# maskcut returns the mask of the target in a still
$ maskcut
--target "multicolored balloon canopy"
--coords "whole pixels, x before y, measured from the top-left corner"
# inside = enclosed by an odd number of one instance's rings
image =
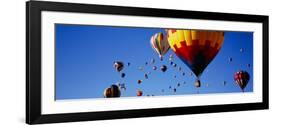
[[[168,42],[171,48],[176,54],[193,72],[197,77],[199,79],[204,70],[217,54],[219,51],[223,43],[224,39],[224,32],[220,31],[214,31],[192,30],[182,30],[168,29],[167,32],[167,36]]]
[[[158,54],[161,60],[163,59],[164,54],[166,54],[170,47],[167,41],[167,39],[164,35],[163,33],[156,33],[156,34],[152,36],[150,42],[152,47]]]
[[[250,78],[250,76],[248,72],[246,71],[239,71],[234,74],[234,79],[236,83],[241,89],[244,93],[244,89],[247,85]]]

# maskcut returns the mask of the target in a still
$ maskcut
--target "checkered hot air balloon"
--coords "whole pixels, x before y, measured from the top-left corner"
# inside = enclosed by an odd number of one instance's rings
[[[167,32],[167,36],[168,42],[171,48],[176,54],[193,72],[197,77],[198,80],[204,70],[217,54],[219,51],[223,43],[224,39],[224,32],[220,31],[214,31],[192,30],[184,30],[168,29]]]
[[[152,47],[158,54],[161,60],[163,59],[164,54],[166,54],[170,47],[167,41],[167,39],[164,35],[163,33],[156,33],[156,34],[152,36],[150,42]]]

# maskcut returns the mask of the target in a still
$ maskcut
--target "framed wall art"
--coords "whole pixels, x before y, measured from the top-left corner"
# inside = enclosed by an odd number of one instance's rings
[[[144,8],[96,5],[71,3],[28,1],[26,5],[27,16],[26,20],[26,77],[26,123],[31,124],[80,121],[127,118],[189,114],[267,109],[269,104],[268,99],[268,16],[190,11]]]

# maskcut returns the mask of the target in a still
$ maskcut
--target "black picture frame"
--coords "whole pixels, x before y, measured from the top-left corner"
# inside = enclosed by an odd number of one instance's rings
[[[26,2],[26,123],[29,124],[52,123],[81,121],[110,119],[131,118],[156,116],[179,115],[187,114],[206,113],[220,112],[241,111],[248,110],[269,109],[269,82],[268,78],[269,74],[269,55],[268,51],[269,45],[269,17],[262,15],[233,14],[227,13],[206,12],[177,10],[159,9],[115,6],[95,5],[71,3],[53,2],[31,1]],[[177,18],[200,19],[211,20],[230,21],[253,22],[262,23],[262,40],[263,48],[262,52],[263,76],[262,103],[256,103],[231,104],[219,105],[199,106],[185,107],[148,109],[132,110],[112,111],[98,112],[75,113],[59,114],[53,114],[43,115],[41,112],[41,11],[53,11],[68,12],[91,13],[123,15],[145,16],[152,17],[166,17]]]

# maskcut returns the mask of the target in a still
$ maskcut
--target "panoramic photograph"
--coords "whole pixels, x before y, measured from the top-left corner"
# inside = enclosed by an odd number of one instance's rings
[[[130,97],[139,98],[147,98],[163,96],[173,96],[188,95],[192,96],[200,94],[215,94],[244,93],[253,92],[253,32],[225,31],[194,29],[153,28],[143,27],[102,26],[94,25],[62,24],[55,24],[55,100],[82,99],[113,98],[126,98]]]

